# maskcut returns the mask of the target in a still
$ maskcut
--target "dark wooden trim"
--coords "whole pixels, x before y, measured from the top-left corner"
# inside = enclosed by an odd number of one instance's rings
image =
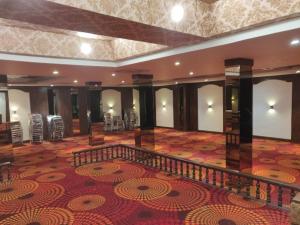
[[[174,89],[174,85],[167,85],[165,86],[154,86],[154,90],[155,92],[161,89],[165,88],[173,91]]]
[[[224,87],[225,85],[225,80],[221,80],[219,81],[212,81],[197,83],[195,83],[198,89],[199,88],[204,87],[204,86],[209,85],[214,85]]]
[[[10,122],[10,115],[9,102],[8,91],[5,91],[5,95],[6,107],[6,122]]]
[[[277,80],[289,82],[293,82],[296,77],[296,75],[294,74],[289,74],[287,75],[282,75],[274,76],[258,77],[253,77],[253,85],[258,84],[265,81],[272,80]]]
[[[292,129],[292,141],[296,143],[300,143],[300,77],[298,76],[294,78],[292,89],[292,123],[291,121]]]
[[[121,93],[123,91],[121,90],[128,87],[102,87],[102,91],[109,90],[111,89],[117,91]]]

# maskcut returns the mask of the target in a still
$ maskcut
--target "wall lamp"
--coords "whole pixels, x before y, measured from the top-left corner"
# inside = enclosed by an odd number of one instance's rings
[[[111,106],[108,108],[111,110],[113,110],[113,107]]]
[[[210,113],[213,109],[212,104],[209,104],[208,106],[208,110]]]
[[[271,105],[269,106],[270,110],[274,110],[274,105]]]

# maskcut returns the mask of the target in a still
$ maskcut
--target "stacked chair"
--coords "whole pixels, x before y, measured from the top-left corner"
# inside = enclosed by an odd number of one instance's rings
[[[31,143],[42,143],[43,141],[43,122],[42,115],[40,114],[32,114],[30,118],[30,129],[31,139]]]
[[[11,135],[13,147],[14,146],[22,145],[23,143],[23,133],[21,123],[18,121],[14,122],[12,122],[10,123]]]
[[[49,140],[52,141],[58,141],[63,140],[64,132],[64,125],[62,117],[58,115],[49,115],[48,117],[47,115],[48,128],[49,136]]]
[[[105,113],[104,116],[104,131],[112,131],[113,129],[113,122],[112,117],[110,113]]]

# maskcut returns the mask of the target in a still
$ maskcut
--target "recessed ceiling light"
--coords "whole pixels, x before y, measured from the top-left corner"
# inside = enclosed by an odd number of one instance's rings
[[[189,75],[192,75],[190,76],[194,75],[194,72],[190,72]]]
[[[209,80],[207,79],[203,80],[206,82]]]
[[[299,45],[300,44],[300,40],[299,39],[295,39],[290,42],[290,43],[292,46],[297,45]]]
[[[72,82],[77,83],[78,83],[78,80],[75,80]]]
[[[52,84],[49,86],[53,87],[55,85]]]
[[[8,86],[12,86],[12,84],[8,84]]]
[[[91,53],[92,49],[91,45],[87,43],[82,43],[80,47],[80,49],[83,54],[88,55]]]
[[[125,83],[124,79],[123,81],[122,79],[121,83]]]
[[[183,19],[184,15],[184,10],[182,6],[178,4],[174,6],[171,11],[171,18],[174,22],[178,23],[179,22]]]
[[[59,73],[59,71],[58,70],[54,70],[52,73],[55,75],[58,75]]]
[[[112,76],[115,77],[117,75],[114,73],[112,73]]]
[[[76,32],[77,36],[84,38],[95,39],[97,39],[98,35],[93,34],[84,32],[77,32],[77,34]]]
[[[296,73],[299,74],[300,72],[300,70],[297,70]]]
[[[180,64],[179,60],[178,62],[177,60],[174,64],[175,66],[179,66]]]
[[[175,84],[179,84],[178,83],[176,80]]]

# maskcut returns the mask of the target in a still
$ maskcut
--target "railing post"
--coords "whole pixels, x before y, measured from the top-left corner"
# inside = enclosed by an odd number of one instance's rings
[[[175,162],[175,175],[178,175],[178,160],[176,158],[174,164]]]
[[[199,181],[203,182],[202,181],[202,167],[200,165],[198,171],[199,169]]]
[[[221,188],[225,187],[224,186],[224,173],[225,172],[221,171],[220,185]]]
[[[210,169],[206,168],[206,182],[208,185],[209,181],[209,170]]]
[[[278,206],[281,207],[282,207],[283,203],[282,200],[283,190],[281,186],[278,186]]]
[[[241,177],[242,176],[238,175],[237,189],[237,193],[240,194],[241,192]]]
[[[83,165],[82,164],[81,159],[81,152],[79,152],[79,166]]]
[[[183,176],[183,161],[180,161],[180,175]]]
[[[3,172],[2,166],[0,166],[0,183],[2,183],[4,181]]]
[[[232,191],[232,174],[229,174],[228,177],[228,187],[229,191]]]
[[[260,181],[258,180],[256,180],[256,199],[260,199]]]
[[[171,176],[173,173],[173,167],[172,169],[173,165],[173,161],[170,157],[169,159],[170,171]]]
[[[164,165],[165,163],[164,167],[164,171],[167,172],[167,158],[168,157],[164,156]]]
[[[192,175],[194,181],[196,178],[195,168],[195,164],[193,164],[192,167]]]
[[[162,158],[161,154],[159,159],[160,163],[160,170],[162,170]]]
[[[216,186],[216,171],[217,170],[213,169],[213,185]]]
[[[186,162],[186,177],[189,178],[190,178],[189,164],[190,163]]]
[[[246,198],[249,199],[250,199],[250,197],[251,193],[250,193],[251,179],[249,178],[247,178],[246,189]]]
[[[77,167],[76,160],[76,153],[73,153],[73,159],[74,167],[76,168]],[[0,172],[0,177],[1,175],[1,171]],[[1,170],[1,167],[0,169]]]
[[[270,204],[271,202],[271,186],[268,182],[267,187],[267,204]]]

